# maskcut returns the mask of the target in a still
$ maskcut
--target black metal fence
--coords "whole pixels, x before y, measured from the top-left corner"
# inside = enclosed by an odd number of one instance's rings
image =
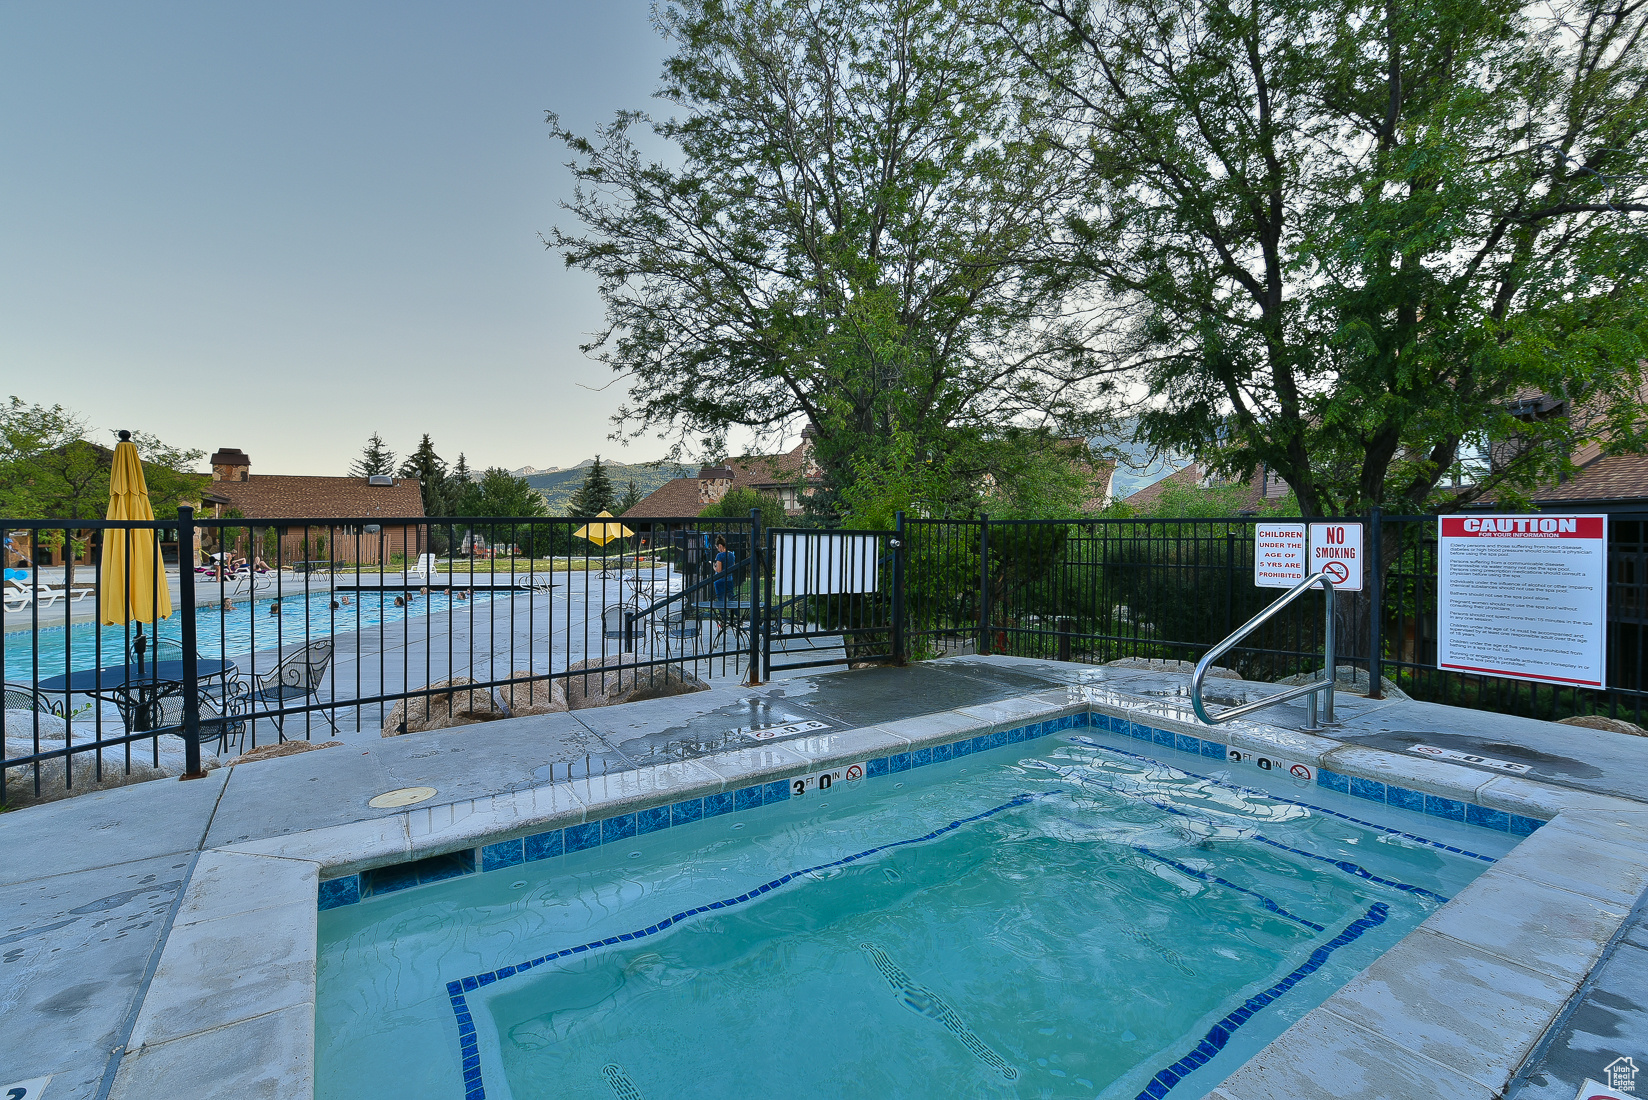
[[[0,662],[6,670],[6,724],[0,735],[5,800],[12,804],[154,774],[177,774],[281,742],[365,730],[386,735],[680,690],[690,680],[747,680],[825,665],[887,663],[971,651],[1100,663],[1127,657],[1194,660],[1282,593],[1253,584],[1254,518],[904,521],[893,531],[762,530],[758,519],[297,519],[271,522],[185,515],[153,525],[99,521],[6,521],[8,576],[0,608]],[[1545,718],[1594,713],[1644,722],[1648,704],[1648,513],[1610,518],[1606,690],[1584,690],[1437,669],[1437,534],[1435,517],[1365,517],[1368,591],[1339,596],[1338,660],[1421,699]],[[1265,626],[1229,657],[1245,678],[1274,681],[1321,667],[1321,596],[1310,595]],[[163,582],[173,599],[170,617],[99,625],[99,608],[111,592],[160,598]],[[112,542],[152,542],[166,562],[165,576],[109,573],[101,564]]]
[[[961,652],[1001,653],[1101,663],[1131,657],[1193,661],[1283,593],[1254,585],[1254,525],[1278,517],[1040,521],[909,521],[905,526],[905,630],[910,658]],[[1438,669],[1436,516],[1386,516],[1345,517],[1365,525],[1367,590],[1338,596],[1338,664],[1360,669],[1376,685],[1388,679],[1413,698],[1549,719],[1594,713],[1644,723],[1648,709],[1648,514],[1613,515],[1609,520],[1606,688],[1598,691]],[[1233,652],[1235,667],[1245,678],[1273,681],[1321,668],[1322,636],[1321,595],[1312,595],[1277,617]]]
[[[669,693],[697,680],[745,676],[759,655],[752,632],[727,614],[726,603],[749,609],[756,586],[750,561],[759,544],[758,519],[455,519],[311,518],[271,522],[193,517],[185,510],[180,520],[147,524],[94,521],[6,521],[8,574],[0,614],[0,662],[5,668],[7,721],[0,734],[5,801],[14,804],[155,774],[190,772],[278,742],[329,737],[341,728],[394,735],[436,726],[559,710],[600,696],[629,698]],[[144,589],[153,600],[167,587],[173,611],[152,621],[98,622],[105,595]],[[166,573],[111,575],[101,564],[111,539],[157,545]],[[731,581],[717,571],[717,539],[729,555]]]

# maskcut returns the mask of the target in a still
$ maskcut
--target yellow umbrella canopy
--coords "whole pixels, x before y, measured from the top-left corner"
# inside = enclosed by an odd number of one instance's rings
[[[102,579],[99,620],[107,625],[130,621],[153,622],[173,614],[164,565],[159,561],[157,531],[140,529],[109,529],[104,532],[102,551]],[[110,483],[110,500],[106,519],[153,522],[154,516],[136,446],[124,430],[114,453]]]
[[[632,536],[633,532],[619,522],[609,523],[590,523],[577,530],[574,535],[601,546],[605,546],[608,542]],[[603,509],[596,518],[613,519],[609,511]]]

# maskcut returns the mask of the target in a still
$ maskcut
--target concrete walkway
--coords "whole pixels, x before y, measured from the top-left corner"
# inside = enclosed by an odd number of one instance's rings
[[[369,798],[412,785],[435,787],[440,804],[626,772],[809,735],[881,725],[925,714],[1008,700],[1062,686],[1080,686],[1172,717],[1188,714],[1187,676],[1006,658],[959,657],[912,666],[805,676],[752,688],[722,682],[701,693],[616,707],[516,719],[393,738],[353,737],[343,746],[216,771],[196,782],[160,781],[78,797],[0,815],[0,974],[0,1085],[51,1072],[48,1100],[99,1100],[108,1095],[168,935],[212,918],[179,911],[203,850],[403,814],[404,810],[370,808]],[[1342,697],[1336,739],[1410,753],[1416,743],[1529,764],[1529,779],[1648,802],[1648,739],[1408,702],[1394,703]],[[1600,1076],[1599,1053],[1617,1049],[1643,1060],[1648,1054],[1648,1018],[1641,1006],[1647,940],[1640,908],[1530,1072],[1528,1096],[1571,1096],[1581,1076]],[[253,982],[278,970],[279,943],[221,944],[223,970]],[[1222,680],[1213,690],[1226,705],[1275,690],[1267,685]],[[1284,707],[1259,715],[1285,730],[1298,728],[1303,716]],[[224,997],[250,995],[245,989],[225,987]]]

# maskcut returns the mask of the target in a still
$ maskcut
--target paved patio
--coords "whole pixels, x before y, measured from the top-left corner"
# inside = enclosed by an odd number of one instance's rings
[[[344,746],[215,771],[203,780],[153,782],[20,810],[0,817],[0,909],[11,915],[0,929],[0,1085],[50,1073],[49,1100],[100,1100],[109,1095],[169,935],[212,918],[181,910],[186,888],[220,847],[405,814],[366,805],[378,793],[410,786],[434,786],[437,805],[704,758],[753,744],[776,745],[800,731],[753,743],[748,731],[806,723],[810,733],[851,730],[1078,685],[1181,720],[1189,712],[1183,675],[1006,658],[958,657],[919,665],[810,675],[752,688],[722,682],[693,695],[570,713],[522,718],[389,739],[354,737]],[[1410,702],[1375,701],[1341,696],[1335,741],[1406,753],[1418,742],[1528,764],[1527,779],[1648,804],[1648,739]],[[1613,1054],[1648,1055],[1647,935],[1641,903],[1592,973],[1592,980],[1527,1071],[1526,1096],[1571,1097],[1583,1076],[1597,1076]],[[219,946],[223,973],[268,974],[283,938],[273,934]],[[1227,704],[1278,689],[1246,682],[1222,681],[1209,689]],[[1282,706],[1258,715],[1285,736],[1303,722],[1302,708]],[[280,925],[281,901],[270,899],[270,929]]]

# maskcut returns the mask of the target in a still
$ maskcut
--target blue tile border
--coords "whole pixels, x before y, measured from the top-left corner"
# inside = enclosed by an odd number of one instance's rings
[[[1305,962],[1269,988],[1245,1000],[1241,1006],[1218,1021],[1192,1050],[1178,1060],[1156,1073],[1134,1100],[1160,1100],[1182,1079],[1206,1064],[1226,1046],[1232,1035],[1255,1015],[1287,993],[1291,988],[1323,966],[1334,952],[1358,939],[1369,930],[1382,924],[1388,919],[1388,907],[1383,903],[1376,903],[1328,943],[1314,950]]]
[[[412,870],[396,871],[402,864],[367,872],[378,880],[370,884],[359,874],[320,883],[317,905],[322,911],[356,903],[364,898],[477,871],[486,872],[553,858],[727,814],[785,801],[792,797],[789,780],[778,780],[580,823],[519,838],[485,844],[472,852],[473,865],[467,870],[451,865],[434,874]],[[1086,710],[1036,722],[961,737],[954,741],[870,758],[866,763],[866,778],[877,778],[1071,730],[1093,728],[1207,759],[1226,760],[1227,747],[1223,742],[1162,729],[1124,717]],[[1316,782],[1320,787],[1392,806],[1525,838],[1545,823],[1541,820],[1318,768]],[[1493,862],[1486,857],[1311,804],[1273,796],[1360,824],[1402,835],[1441,849]],[[1137,757],[1173,767],[1147,756]]]

